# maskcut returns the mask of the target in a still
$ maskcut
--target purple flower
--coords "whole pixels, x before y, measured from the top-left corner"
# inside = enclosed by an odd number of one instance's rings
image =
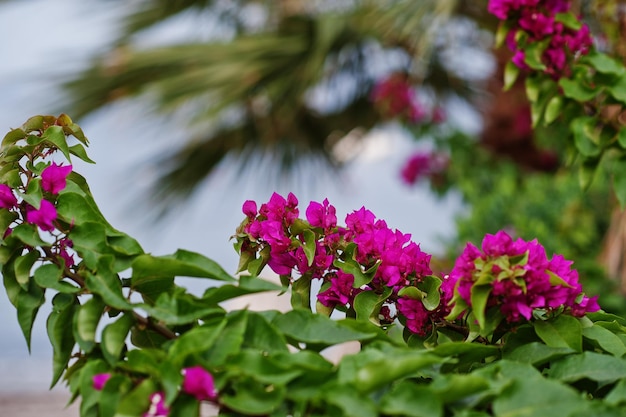
[[[66,267],[71,267],[75,265],[75,262],[72,254],[69,253],[67,249],[73,247],[73,243],[71,239],[67,238],[59,239],[58,246],[58,255],[64,260]]]
[[[164,400],[165,396],[163,392],[156,392],[150,395],[150,405],[146,413],[143,414],[143,417],[167,417],[169,413],[169,408],[165,404]]]
[[[15,207],[17,204],[17,200],[12,190],[8,185],[4,184],[0,184],[0,208],[10,209]]]
[[[456,260],[455,265],[445,286],[449,288],[454,282],[457,295],[471,306],[471,294],[474,283],[480,277],[482,286],[489,283],[492,287],[486,307],[498,306],[508,322],[517,322],[523,319],[530,320],[534,309],[557,311],[565,307],[572,315],[579,316],[599,309],[595,298],[589,299],[583,296],[576,270],[571,268],[572,262],[564,259],[561,255],[555,255],[552,259],[548,259],[544,247],[535,240],[528,242],[521,239],[513,240],[505,231],[500,231],[494,235],[486,235],[482,243],[482,252],[472,244],[468,244],[460,257]]]
[[[44,169],[41,175],[41,185],[43,190],[53,194],[57,194],[66,187],[66,179],[72,170],[72,165],[64,166],[55,164],[57,163],[53,163]]]
[[[405,318],[405,326],[412,332],[421,336],[425,336],[430,328],[431,324],[429,314],[420,300],[400,297],[397,301],[396,305],[399,313]]]
[[[193,396],[200,401],[209,400],[213,401],[217,398],[217,394],[214,383],[213,376],[201,366],[195,366],[183,369],[184,380],[182,386],[183,392]]]
[[[101,373],[94,375],[92,379],[93,383],[93,387],[94,389],[99,391],[103,389],[106,383],[111,377],[112,375],[109,373]]]
[[[45,231],[51,231],[55,229],[53,222],[57,217],[57,212],[53,204],[46,200],[42,200],[39,209],[36,209],[30,205],[27,209],[26,214],[26,222],[37,225],[41,229]]]
[[[256,202],[255,202],[251,200],[248,200],[244,202],[242,209],[243,213],[250,219],[254,219],[257,215],[257,213],[258,215]]]
[[[310,203],[306,210],[306,217],[311,226],[323,228],[325,231],[336,227],[337,223],[336,210],[334,206],[330,205],[328,199],[324,199],[322,204],[312,201]]]
[[[353,291],[354,276],[343,272],[339,270],[334,273],[329,274],[326,278],[330,280],[330,287],[324,291],[318,293],[317,297],[320,303],[327,307],[333,307],[337,305],[341,305],[344,306],[351,302],[354,296]]]

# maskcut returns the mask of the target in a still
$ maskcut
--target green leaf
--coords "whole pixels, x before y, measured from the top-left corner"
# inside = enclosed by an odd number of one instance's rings
[[[583,379],[588,379],[602,383],[608,383],[620,380],[626,378],[626,359],[588,351],[581,354],[568,356],[558,361],[552,363],[550,369],[550,377],[556,379],[566,382],[574,382]]]
[[[537,342],[532,342],[516,347],[512,351],[503,353],[503,358],[519,362],[531,364],[535,366],[540,366],[546,363],[570,354],[575,353],[575,351],[568,347],[553,347]]]
[[[343,385],[330,385],[320,393],[322,397],[327,402],[339,408],[343,412],[336,415],[347,416],[370,417],[377,417],[378,414],[374,402],[369,398],[360,394],[360,393],[349,386]]]
[[[262,292],[273,291],[284,292],[286,288],[260,278],[246,275],[241,275],[239,279],[238,285],[225,284],[220,286],[207,289],[202,298],[209,303],[217,303],[239,297],[243,295],[247,295]]]
[[[51,385],[51,389],[56,384],[65,370],[70,359],[75,342],[73,337],[72,326],[67,323],[72,323],[75,312],[76,304],[76,299],[74,295],[59,293],[52,300],[53,309],[48,318],[47,323],[47,333],[53,349],[53,375]]]
[[[626,405],[626,379],[621,379],[615,386],[608,394],[605,398],[605,402],[611,405],[618,406],[622,405]]]
[[[312,230],[308,229],[303,231],[304,239],[303,249],[305,253],[307,260],[308,266],[311,266],[313,264],[317,247],[317,242],[315,234]]]
[[[125,342],[131,328],[135,323],[134,317],[129,313],[124,313],[121,317],[114,322],[106,326],[102,332],[101,350],[107,362],[113,366],[121,359],[122,352],[125,347]]]
[[[174,341],[169,350],[169,357],[174,365],[181,366],[190,355],[199,354],[205,352],[213,346],[224,327],[227,321],[223,320],[216,325],[208,326],[196,327],[182,335]]]
[[[31,348],[31,337],[33,324],[40,307],[45,302],[44,291],[34,283],[30,282],[26,290],[21,290],[17,296],[16,303],[18,322],[26,341],[29,352]]]
[[[230,357],[228,364],[228,372],[233,374],[250,376],[263,383],[275,385],[285,385],[294,379],[301,376],[304,373],[302,369],[294,368],[278,361],[272,357],[261,354],[256,350],[252,349],[246,349],[236,353]]]
[[[464,399],[469,396],[477,394],[488,389],[490,384],[483,376],[472,374],[451,374],[447,375],[438,375],[430,386],[431,391],[438,396],[441,401],[445,403],[452,403]]]
[[[517,378],[497,396],[493,402],[494,415],[500,417],[533,417],[566,416],[585,408],[585,402],[577,391],[556,381],[544,379],[540,377],[530,378]]]
[[[612,95],[614,99],[615,99],[623,104],[626,103],[626,73],[622,73],[618,80],[612,84],[607,87],[608,92]]]
[[[188,395],[181,395],[176,398],[176,400],[172,403],[168,417],[181,417],[198,416],[200,411],[200,403],[197,399],[192,396]]]
[[[81,144],[76,144],[72,146],[68,148],[68,149],[71,154],[76,156],[83,161],[88,163],[95,164],[95,162],[89,158],[85,149],[83,145]]]
[[[593,100],[599,93],[598,89],[590,87],[585,80],[579,79],[571,79],[564,77],[559,80],[559,84],[565,96],[573,99],[580,102],[587,102]]]
[[[140,417],[148,410],[150,403],[150,395],[158,391],[158,388],[152,379],[144,379],[139,385],[127,394],[123,396],[120,402],[116,413],[113,417]]]
[[[359,288],[370,283],[372,280],[374,275],[364,273],[361,266],[358,262],[353,259],[348,259],[344,262],[337,259],[333,262],[333,266],[334,266],[342,270],[344,273],[353,275],[354,279],[353,288]]]
[[[107,382],[101,392],[100,399],[98,402],[99,417],[113,417],[118,407],[121,398],[125,394],[132,388],[132,382],[130,378],[124,375],[114,374]]]
[[[63,154],[68,161],[71,161],[69,147],[65,135],[61,126],[51,126],[46,129],[41,137],[59,149]]]
[[[325,347],[354,340],[367,340],[373,338],[373,334],[356,331],[338,324],[333,320],[325,316],[315,314],[310,311],[301,309],[297,309],[277,316],[271,323],[287,336],[301,342]]]
[[[626,353],[626,347],[620,338],[614,333],[599,325],[595,324],[591,326],[583,328],[583,337],[588,340],[601,349],[617,357],[623,357]]]
[[[79,307],[77,312],[74,316],[73,327],[74,337],[80,348],[89,354],[95,345],[95,339],[97,327],[104,312],[105,304],[99,296],[95,295]]]
[[[60,281],[63,277],[63,271],[57,264],[45,264],[36,269],[33,277],[35,281],[40,287],[49,288],[62,293],[76,293],[80,291],[80,287],[74,286],[68,282]]]
[[[548,102],[546,108],[544,117],[546,124],[550,124],[554,121],[560,116],[564,103],[563,97],[559,95],[554,95]]]
[[[542,56],[548,44],[545,40],[541,42],[536,42],[528,44],[524,50],[525,54],[525,63],[531,68],[538,71],[545,71],[546,67],[542,62]]]
[[[252,378],[244,378],[234,381],[231,391],[220,394],[220,402],[227,407],[239,413],[250,415],[268,415],[282,404],[286,394],[286,390],[284,386],[278,385],[272,385],[268,386],[259,382]]]
[[[584,57],[585,61],[590,63],[598,72],[607,74],[622,75],[624,74],[624,66],[618,61],[608,55],[594,50],[594,51]]]
[[[381,412],[387,415],[396,415],[414,417],[443,417],[443,405],[437,396],[433,393],[429,387],[421,386],[409,381],[401,381],[400,383],[393,385],[391,390],[386,393],[381,399],[380,404],[380,408]]]
[[[620,145],[622,149],[626,149],[626,129],[625,127],[621,127],[617,135],[619,145]]]
[[[222,281],[235,281],[235,279],[226,272],[214,261],[200,254],[179,249],[175,254],[161,257],[157,257],[147,254],[140,255],[133,261],[132,266],[133,270],[132,279],[136,279],[144,277],[165,276],[179,276],[209,278]]]
[[[597,156],[601,153],[601,149],[597,145],[599,138],[599,132],[596,126],[597,120],[594,118],[585,116],[574,119],[570,124],[570,128],[574,136],[574,140],[577,150],[584,156],[589,157],[593,157]]]
[[[356,373],[355,386],[358,390],[364,393],[370,392],[401,378],[410,376],[414,374],[418,371],[432,365],[442,363],[444,359],[429,352],[416,350],[417,351],[405,351],[399,350],[393,356],[389,355],[384,356],[379,359],[363,364]]]
[[[190,294],[176,292],[171,294],[168,292],[163,292],[159,297],[154,305],[143,305],[142,308],[151,316],[155,319],[162,322],[167,325],[178,325],[195,323],[200,319],[204,319],[215,316],[221,316],[225,313],[222,308],[214,304],[210,304],[205,301]]]
[[[91,197],[86,196],[73,191],[69,187],[65,190],[61,191],[58,197],[56,207],[59,218],[70,224],[81,225],[88,222],[99,223],[102,228],[110,227],[104,217]]]
[[[26,254],[18,257],[15,261],[15,276],[17,281],[25,291],[28,287],[31,276],[30,272],[35,262],[40,259],[40,253],[36,250],[31,250]]]
[[[514,85],[518,78],[520,71],[519,67],[511,61],[506,63],[504,71],[504,86],[503,88],[505,92],[510,89]]]
[[[570,12],[566,12],[564,13],[557,13],[554,20],[561,23],[568,28],[576,31],[581,30],[582,24],[578,18],[574,14]]]
[[[248,314],[246,331],[244,337],[243,347],[249,347],[268,352],[284,352],[288,351],[287,343],[285,339],[286,334],[281,333],[280,329],[272,323],[273,317],[264,317],[263,313],[255,312],[249,312]],[[278,317],[278,312],[272,312]]]
[[[428,275],[423,277],[422,281],[417,284],[417,286],[426,296],[421,300],[425,308],[429,311],[433,311],[439,307],[440,303],[440,293],[439,289],[442,283],[442,279],[432,275]]]
[[[20,140],[25,138],[28,134],[23,130],[18,128],[16,129],[11,129],[4,137],[2,141],[2,148],[4,148],[10,145],[14,144]]]
[[[554,318],[544,321],[535,321],[533,324],[536,334],[549,346],[559,348],[561,347],[570,348],[578,352],[582,352],[582,327],[578,319],[566,314],[562,314]]]
[[[25,244],[32,247],[38,247],[49,246],[49,244],[41,239],[36,226],[24,223],[23,224],[16,226],[10,236],[16,238]]]
[[[0,209],[0,235],[1,233],[4,237],[4,234],[11,225],[18,217],[17,213],[4,209]]]
[[[244,340],[244,336],[246,332],[248,314],[248,310],[234,311],[226,317],[226,323],[219,336],[219,343],[214,344],[202,353],[203,358],[206,360],[208,365],[214,367],[223,365],[228,360],[229,356],[234,354],[240,350]]]
[[[370,321],[378,326],[380,323],[378,316],[380,309],[383,304],[391,294],[393,288],[386,287],[382,295],[377,294],[373,291],[365,291],[358,293],[353,302],[353,307],[356,312],[357,318],[359,320],[363,320]]]
[[[492,290],[492,285],[473,285],[471,292],[471,301],[472,311],[477,321],[480,328],[484,329],[486,325],[485,313],[487,302]]]

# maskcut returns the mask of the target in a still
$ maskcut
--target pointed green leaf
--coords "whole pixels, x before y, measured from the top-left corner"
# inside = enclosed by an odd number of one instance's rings
[[[504,91],[508,90],[514,85],[518,78],[520,71],[519,67],[510,61],[505,65],[504,76]]]
[[[135,320],[131,313],[125,313],[114,322],[107,325],[102,332],[102,343],[101,341],[102,352],[107,362],[113,366],[121,359],[121,355],[124,348],[126,339],[132,326],[134,325]]]
[[[26,254],[19,257],[15,261],[15,276],[17,281],[24,290],[28,289],[28,285],[31,277],[31,270],[35,262],[40,259],[40,253],[36,250],[32,250]]]
[[[206,352],[211,348],[224,328],[227,321],[223,320],[216,325],[210,326],[196,327],[182,335],[174,341],[169,350],[169,357],[173,364],[181,366],[190,355],[199,354]]]
[[[621,380],[626,378],[626,359],[589,351],[586,351],[581,354],[571,355],[564,358],[551,364],[549,374],[551,378],[557,379],[566,382],[574,382],[583,379],[588,379],[602,383],[609,383]]]
[[[63,271],[57,264],[48,264],[40,266],[36,269],[33,277],[38,286],[52,289],[59,292],[68,293],[76,293],[80,291],[80,288],[67,282],[61,281],[63,277]]]
[[[555,16],[555,22],[559,22],[568,28],[576,31],[581,30],[582,24],[578,18],[571,12],[566,12],[564,13],[557,13]]]
[[[304,243],[303,247],[307,260],[308,266],[311,266],[313,264],[317,247],[317,243],[315,234],[312,230],[308,229],[303,231],[304,239]]]
[[[271,323],[287,336],[300,342],[328,346],[354,340],[368,340],[374,336],[370,333],[365,333],[353,330],[349,328],[341,326],[331,319],[322,315],[318,315],[306,310],[300,309],[290,311],[284,314],[277,316]]]
[[[562,314],[554,318],[544,321],[541,320],[533,322],[536,334],[550,347],[563,347],[570,348],[578,352],[582,352],[582,327],[578,319],[566,314]]]
[[[220,402],[230,409],[242,414],[251,415],[270,415],[283,401],[286,394],[286,390],[284,386],[277,386],[273,385],[269,387],[259,382],[252,378],[242,378],[234,381],[232,389],[227,392],[220,395]]]
[[[79,307],[77,312],[74,317],[73,326],[74,336],[76,341],[81,349],[88,353],[92,350],[95,345],[96,329],[104,312],[105,304],[99,296],[94,296]]]
[[[148,276],[179,276],[209,278],[224,281],[235,281],[235,279],[226,272],[214,261],[200,254],[183,250],[179,250],[173,255],[157,257],[147,254],[140,255],[132,262],[133,273],[132,280]]]
[[[11,237],[15,237],[25,244],[32,247],[45,246],[49,246],[49,243],[43,241],[39,235],[38,231],[36,226],[24,223],[23,224],[16,226],[11,234]]]
[[[394,386],[382,397],[380,404],[381,411],[387,415],[396,415],[412,417],[439,417],[443,416],[443,404],[428,386],[421,386],[409,381],[402,381]]]
[[[59,149],[63,154],[67,160],[67,161],[71,161],[69,147],[67,143],[66,137],[61,126],[49,126],[44,132],[42,136],[45,140]]]
[[[599,325],[595,324],[591,326],[583,328],[583,337],[588,340],[601,349],[617,357],[623,357],[626,353],[626,347],[623,341],[614,333]]]
[[[53,350],[53,375],[51,384],[51,388],[54,387],[64,372],[70,359],[75,342],[73,337],[72,326],[67,324],[72,323],[75,311],[76,299],[73,295],[60,293],[55,296],[52,302],[53,308],[47,322],[47,331]]]
[[[358,294],[357,295],[354,300],[353,307],[356,312],[357,318],[359,320],[363,320],[370,321],[378,326],[380,322],[378,317],[381,307],[391,294],[393,289],[387,286],[382,294],[377,294],[373,291],[363,291]]]
[[[31,347],[31,337],[33,324],[40,307],[45,302],[44,291],[34,283],[30,282],[26,290],[21,290],[17,296],[16,305],[18,322],[26,341],[29,352]]]
[[[83,145],[81,144],[76,144],[72,146],[68,148],[68,149],[71,154],[76,156],[83,161],[88,163],[95,164],[95,162],[89,158],[85,149]]]
[[[151,379],[144,379],[140,384],[131,391],[122,397],[120,401],[114,417],[139,417],[148,411],[150,404],[150,396],[159,390],[155,382]]]
[[[550,124],[554,121],[560,116],[564,103],[563,97],[559,95],[555,95],[548,101],[545,112],[545,120],[546,124]]]
[[[474,285],[471,290],[471,303],[472,311],[477,321],[480,328],[484,330],[486,323],[485,317],[485,313],[487,302],[492,290],[492,285],[482,285],[478,286]]]

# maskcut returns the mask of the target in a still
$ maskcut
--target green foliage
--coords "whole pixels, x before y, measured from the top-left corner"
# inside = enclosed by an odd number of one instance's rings
[[[621,317],[601,312],[578,318],[563,314],[540,318],[494,333],[503,318],[486,305],[486,296],[479,282],[472,298],[472,310],[463,320],[436,327],[426,341],[412,336],[405,342],[394,335],[396,325],[380,328],[376,315],[389,293],[362,292],[355,300],[355,317],[336,320],[300,307],[283,314],[276,311],[225,311],[219,304],[242,295],[286,289],[253,276],[230,277],[219,265],[202,255],[181,250],[172,255],[159,257],[144,253],[137,241],[110,226],[100,213],[82,177],[74,173],[67,177],[67,187],[57,197],[29,183],[16,185],[24,202],[14,207],[0,209],[11,231],[0,247],[4,285],[27,341],[40,306],[45,302],[44,294],[52,294],[52,311],[47,320],[48,335],[53,348],[53,385],[63,378],[75,399],[81,398],[81,416],[143,416],[153,404],[155,393],[162,392],[171,415],[199,415],[198,401],[191,395],[180,392],[186,367],[201,366],[211,371],[219,394],[213,401],[223,415],[311,415],[351,416],[404,415],[419,417],[468,416],[543,416],[618,415],[626,401],[626,322]],[[48,150],[65,149],[56,132],[54,140],[44,139],[53,131],[43,126],[67,118],[35,118],[6,137],[0,156],[0,167],[21,167],[22,159],[37,163]],[[22,205],[42,198],[54,200],[59,213],[52,231],[45,231],[23,219]],[[432,276],[402,290],[405,297],[421,300],[426,309],[437,309],[441,301],[437,295],[442,279]],[[319,352],[346,342],[358,342],[362,349],[333,365]],[[191,276],[208,280],[210,286],[200,298],[175,283],[178,276]],[[373,271],[362,271],[348,248],[340,268],[356,272],[362,285],[372,281]],[[528,262],[527,255],[482,265],[485,271],[497,266],[508,272]],[[73,263],[60,255],[62,239],[73,240]],[[94,376],[106,373],[112,374],[101,389],[94,386]],[[306,246],[313,238],[306,227],[303,231]],[[493,276],[484,273],[484,285]],[[32,147],[31,143],[45,144],[42,148]],[[26,173],[24,181],[36,181]],[[27,134],[34,137],[22,144]],[[141,295],[140,303],[131,294]]]

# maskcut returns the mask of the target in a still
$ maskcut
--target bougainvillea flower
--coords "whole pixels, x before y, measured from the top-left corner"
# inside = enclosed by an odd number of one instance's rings
[[[104,387],[107,381],[113,376],[109,373],[100,373],[95,375],[94,375],[92,379],[93,383],[93,388],[96,390],[102,390]]]
[[[4,184],[0,184],[0,207],[2,208],[11,209],[17,205],[17,200],[12,190],[8,185]]]
[[[404,298],[400,297],[397,301],[396,305],[399,313],[405,318],[405,325],[410,331],[421,336],[425,336],[430,327],[430,320],[429,313],[425,308],[421,301],[409,298]]]
[[[143,414],[143,417],[168,417],[170,409],[164,403],[165,396],[163,392],[156,392],[150,395],[150,405],[147,412]]]
[[[548,259],[544,247],[535,240],[525,242],[522,238],[514,240],[505,231],[500,231],[494,235],[485,235],[480,250],[470,243],[456,261],[449,279],[455,283],[455,292],[471,307],[471,296],[474,285],[479,278],[481,286],[490,285],[491,289],[487,301],[487,307],[499,306],[500,311],[509,322],[518,322],[524,319],[531,320],[533,311],[538,309],[550,312],[564,310],[575,316],[581,316],[588,312],[598,311],[599,307],[595,297],[589,298],[582,293],[577,271],[571,268],[573,263],[556,254],[552,259]]]
[[[323,228],[324,230],[328,230],[337,226],[336,208],[330,204],[328,199],[324,199],[322,204],[321,204],[312,200],[306,210],[306,217],[311,226]]]
[[[75,265],[75,262],[72,254],[69,253],[67,249],[73,247],[73,243],[71,239],[67,238],[64,238],[58,241],[58,255],[64,260],[66,267],[71,267]]]
[[[32,207],[27,208],[26,217],[26,222],[37,225],[41,229],[45,231],[51,231],[55,229],[53,223],[57,217],[57,212],[53,204],[46,200],[42,200],[39,209]]]
[[[194,396],[198,401],[211,400],[215,400],[217,397],[217,393],[215,388],[213,375],[200,366],[195,366],[183,369],[183,374],[184,378],[182,386],[182,390],[187,394]]]
[[[66,179],[72,170],[72,165],[64,166],[55,164],[57,163],[53,163],[44,169],[41,175],[41,185],[43,190],[53,194],[57,194],[66,187]]]

